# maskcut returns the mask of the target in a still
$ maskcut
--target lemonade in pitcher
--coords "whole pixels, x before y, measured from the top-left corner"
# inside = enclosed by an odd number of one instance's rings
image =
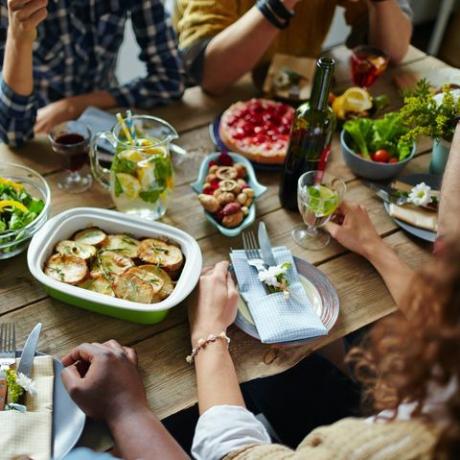
[[[174,180],[173,166],[169,149],[169,145],[172,139],[177,138],[177,133],[170,125],[162,120],[149,116],[132,116],[127,124],[122,118],[112,131],[98,134],[92,143],[91,158],[93,173],[98,180],[109,189],[116,208],[120,211],[148,219],[158,219],[166,212],[169,195],[173,188]],[[110,170],[101,167],[97,158],[97,143],[102,137],[111,143],[115,149],[115,155]]]

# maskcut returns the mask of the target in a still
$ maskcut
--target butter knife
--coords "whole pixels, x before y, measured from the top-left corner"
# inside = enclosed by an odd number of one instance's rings
[[[30,378],[32,373],[33,363],[37,347],[42,326],[42,323],[37,323],[29,335],[25,343],[20,359],[17,370],[18,374],[21,373]]]
[[[265,222],[260,222],[258,229],[258,236],[259,244],[262,256],[264,263],[268,266],[276,266],[277,264],[275,258],[273,254],[272,248],[266,227]]]

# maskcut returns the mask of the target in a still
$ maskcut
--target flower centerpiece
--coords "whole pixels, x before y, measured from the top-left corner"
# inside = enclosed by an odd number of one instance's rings
[[[286,262],[275,266],[271,266],[266,269],[259,272],[258,277],[261,282],[265,284],[269,292],[272,293],[283,292],[285,298],[288,299],[289,297],[289,281],[286,275],[287,271],[292,267],[292,263]]]
[[[455,128],[455,124],[451,122],[460,114],[460,90],[455,90],[451,89],[447,86],[443,87],[441,92],[436,94],[427,80],[423,80],[419,81],[415,89],[406,93],[404,97],[404,105],[400,111],[401,116],[403,123],[410,129],[403,138],[408,141],[415,141],[418,137],[424,135],[433,138],[433,156],[430,168],[430,172],[436,174],[443,174]]]

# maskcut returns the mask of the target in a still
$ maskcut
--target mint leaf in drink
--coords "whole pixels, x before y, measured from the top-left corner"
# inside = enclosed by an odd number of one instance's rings
[[[146,191],[142,191],[139,193],[139,197],[144,201],[146,202],[153,203],[157,202],[160,197],[161,193],[163,193],[164,189],[164,187],[155,187],[157,188],[152,188]]]
[[[116,155],[113,160],[111,170],[116,173],[120,173],[135,174],[137,168],[137,164],[133,161],[127,159],[121,158],[117,155]]]

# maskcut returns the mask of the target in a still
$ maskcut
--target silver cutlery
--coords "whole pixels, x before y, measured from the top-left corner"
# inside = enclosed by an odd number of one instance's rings
[[[0,325],[0,410],[4,410],[7,398],[6,370],[10,366],[15,363],[16,351],[16,338],[15,323],[5,323]]]
[[[42,324],[38,322],[29,335],[25,343],[19,362],[17,370],[18,373],[21,373],[30,378],[32,373],[33,363],[35,356],[42,326]]]
[[[258,229],[258,238],[260,249],[262,256],[263,260],[267,266],[276,266],[277,264],[272,250],[272,246],[269,238],[265,223],[260,221]]]
[[[267,268],[264,262],[260,255],[260,252],[255,235],[251,232],[244,232],[242,235],[243,242],[243,246],[245,251],[248,264],[253,267],[259,272],[263,271]]]

